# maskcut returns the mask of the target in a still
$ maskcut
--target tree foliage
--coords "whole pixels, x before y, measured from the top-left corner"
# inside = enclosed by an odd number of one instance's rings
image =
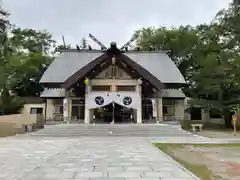
[[[88,45],[87,42],[88,41],[84,38],[82,38],[80,42],[80,48],[82,49],[86,49]]]
[[[51,34],[46,31],[39,31],[31,29],[27,29],[15,28],[9,26],[8,15],[2,8],[1,11],[1,18],[0,22],[4,22],[4,26],[2,25],[0,37],[1,42],[0,51],[0,108],[0,113],[2,114],[16,113],[21,106],[21,102],[18,96],[39,96],[42,90],[43,90],[39,83],[41,76],[53,59],[51,52],[53,49],[55,42],[52,38]]]
[[[195,98],[217,101],[221,104],[239,96],[240,86],[240,58],[239,54],[240,50],[240,10],[239,1],[235,0],[229,7],[218,12],[216,16],[210,24],[201,24],[195,27],[189,26],[181,26],[177,28],[173,28],[159,27],[160,28],[147,27],[140,29],[133,35],[137,37],[136,45],[142,49],[147,49],[162,50],[166,51],[176,64],[186,79],[188,86],[184,88],[186,95]],[[49,32],[30,29],[15,28],[11,27],[8,18],[9,14],[0,7],[0,86],[0,112],[10,113],[20,105],[20,101],[17,100],[19,96],[38,96],[43,89],[39,84],[40,77],[53,59],[53,53],[58,52],[62,49],[71,49],[70,44],[63,48],[63,45],[55,46],[55,42]],[[80,44],[80,49],[86,49],[88,45],[86,39],[82,38]],[[7,102],[12,102],[12,105],[4,106]]]
[[[140,29],[141,30],[136,31],[135,36],[137,36],[137,45],[143,49],[147,49],[151,48],[159,50],[166,50],[171,58],[172,58],[186,79],[189,87],[184,89],[186,94],[191,97],[222,101],[228,100],[237,96],[240,89],[240,76],[238,68],[240,67],[239,50],[240,25],[239,6],[230,5],[226,10],[221,10],[210,24],[201,24],[196,27],[186,26],[181,26],[177,28],[173,28],[169,29],[164,27],[156,28],[149,27]]]

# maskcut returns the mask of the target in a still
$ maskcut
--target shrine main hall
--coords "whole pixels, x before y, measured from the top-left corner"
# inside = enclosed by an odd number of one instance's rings
[[[47,119],[61,119],[67,122],[76,121],[89,124],[90,123],[157,123],[162,121],[181,120],[184,116],[185,100],[185,96],[181,88],[186,83],[183,76],[175,64],[165,51],[122,50],[117,47],[116,43],[111,43],[110,47],[105,50],[97,50],[65,49],[59,54],[43,74],[40,84],[45,88],[40,97],[45,99],[44,114]]]

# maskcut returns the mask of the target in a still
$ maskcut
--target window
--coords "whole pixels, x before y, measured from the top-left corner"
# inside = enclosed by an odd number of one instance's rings
[[[153,113],[152,101],[149,99],[143,99],[142,102],[142,118],[145,120],[150,119],[154,118],[152,117]]]
[[[169,99],[163,99],[162,102],[163,106],[162,104],[162,111],[164,116],[174,116],[175,112],[174,104],[175,106],[174,101],[175,100]]]
[[[211,108],[209,112],[209,113],[210,118],[221,118],[222,117],[222,113],[220,109],[216,108]]]
[[[63,114],[63,106],[55,106],[55,114]]]
[[[72,105],[80,105],[85,104],[85,102],[84,98],[79,98],[81,99],[72,99]]]
[[[191,120],[201,120],[202,118],[202,109],[197,107],[191,107],[190,110],[190,114]]]
[[[55,105],[63,105],[63,99],[54,99],[53,102]]]
[[[117,86],[117,91],[135,91],[135,86]]]
[[[82,105],[78,106],[72,106],[72,117],[75,118],[80,119],[84,119],[84,116],[85,110],[84,106],[80,106]]]
[[[43,114],[43,108],[31,108],[30,110],[30,114]]]
[[[92,86],[92,91],[110,91],[110,86]]]

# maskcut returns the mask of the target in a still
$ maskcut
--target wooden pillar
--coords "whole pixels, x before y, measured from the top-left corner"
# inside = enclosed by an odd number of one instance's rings
[[[162,103],[162,97],[158,97],[157,100],[157,121],[163,121],[163,117],[162,106],[163,108]]]
[[[47,99],[46,104],[46,108],[45,106],[46,110],[46,119],[52,119],[53,118],[54,110],[53,100],[51,99]]]
[[[68,122],[69,118],[68,120],[69,114],[69,110],[68,97],[64,97],[63,102],[63,116],[64,122],[68,123]]]
[[[91,119],[90,115],[91,117],[90,110],[90,109],[85,108],[87,107],[86,105],[88,98],[87,99],[88,95],[88,94],[91,90],[91,85],[89,84],[84,85],[86,86],[85,89],[86,87],[85,92],[85,107],[84,122],[85,124],[89,124],[90,122],[90,117]]]
[[[136,89],[136,93],[138,93],[139,97],[139,104],[137,110],[137,123],[140,124],[142,123],[142,86],[141,88],[142,81],[143,80],[139,79],[137,81]]]

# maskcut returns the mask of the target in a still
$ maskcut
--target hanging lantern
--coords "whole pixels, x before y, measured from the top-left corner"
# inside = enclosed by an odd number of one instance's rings
[[[89,84],[89,80],[90,79],[86,78],[85,77],[84,84],[88,85]]]

